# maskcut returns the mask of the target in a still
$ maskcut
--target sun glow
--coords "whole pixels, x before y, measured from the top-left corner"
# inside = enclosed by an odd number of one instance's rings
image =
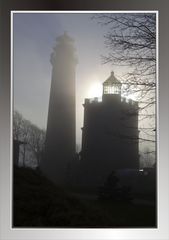
[[[101,97],[102,95],[103,87],[101,83],[97,82],[92,82],[90,86],[89,87],[88,91],[87,92],[87,96],[88,98]]]

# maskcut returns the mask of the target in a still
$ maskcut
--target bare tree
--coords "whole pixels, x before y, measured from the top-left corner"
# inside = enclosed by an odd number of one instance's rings
[[[43,153],[45,144],[45,131],[40,129],[36,126],[32,124],[31,123],[30,133],[29,144],[37,160],[37,165],[39,166]]]
[[[21,114],[17,111],[14,111],[13,120],[13,138],[16,140],[21,140],[22,132],[23,122],[23,118]]]
[[[23,119],[22,130],[22,137],[21,137],[23,142],[25,143],[23,146],[21,153],[23,157],[23,165],[25,168],[26,164],[25,162],[26,160],[26,153],[27,147],[29,143],[31,126],[31,122],[27,120]]]
[[[107,32],[105,35],[105,45],[108,51],[107,56],[102,56],[102,60],[104,64],[110,64],[113,66],[119,66],[125,69],[125,74],[120,78],[123,85],[123,96],[134,96],[139,102],[140,142],[144,141],[155,143],[155,114],[156,92],[156,13],[110,13],[108,14],[95,14],[93,18],[97,20],[97,22],[106,28]]]
[[[39,128],[28,120],[24,119],[22,115],[17,111],[14,112],[13,121],[13,137],[15,140],[19,140],[25,143],[25,144],[22,145],[21,150],[20,152],[22,156],[23,166],[26,166],[26,158],[30,158],[31,153],[33,154],[36,160],[37,164],[38,167],[42,156],[43,148],[44,150],[45,135],[45,131]],[[27,160],[30,161],[30,159]]]
[[[141,155],[141,163],[143,164],[140,164],[144,167],[148,167],[147,168],[154,166],[154,162],[155,164],[154,160],[155,156],[154,158],[154,151],[150,151],[152,150],[148,147],[146,145]]]
[[[18,111],[14,111],[13,122],[13,139],[16,140],[21,141],[26,143],[27,141],[28,133],[27,129],[28,131],[28,124],[26,124],[26,122],[23,117]],[[23,166],[25,166],[25,158],[26,148],[25,143],[21,149],[20,153],[22,154],[22,158]]]

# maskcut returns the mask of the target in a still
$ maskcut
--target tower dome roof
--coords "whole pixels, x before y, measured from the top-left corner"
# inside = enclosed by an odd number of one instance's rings
[[[103,83],[103,84],[108,85],[117,84],[122,85],[120,81],[114,76],[114,72],[112,70],[110,77],[106,79]]]
[[[59,42],[69,42],[74,43],[74,39],[68,35],[67,31],[65,31],[64,34],[56,38],[56,41]]]

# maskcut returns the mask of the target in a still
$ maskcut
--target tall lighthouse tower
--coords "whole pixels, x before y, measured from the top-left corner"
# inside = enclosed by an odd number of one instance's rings
[[[66,181],[69,166],[75,154],[75,70],[77,62],[75,53],[74,40],[65,32],[64,34],[56,39],[56,44],[51,55],[52,75],[52,79],[51,84],[47,127],[45,150],[45,155],[41,163],[41,169],[44,174],[54,182],[58,184],[64,185]]]

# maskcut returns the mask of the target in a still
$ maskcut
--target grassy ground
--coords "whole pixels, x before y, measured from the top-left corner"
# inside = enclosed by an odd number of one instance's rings
[[[35,227],[76,228],[106,227],[111,228],[130,228],[141,227],[143,228],[156,226],[156,209],[152,206],[128,204],[105,202],[101,202],[97,200],[83,200],[77,198],[61,188],[56,186],[49,181],[34,170],[21,168],[15,168],[14,171],[13,198],[13,227]]]

